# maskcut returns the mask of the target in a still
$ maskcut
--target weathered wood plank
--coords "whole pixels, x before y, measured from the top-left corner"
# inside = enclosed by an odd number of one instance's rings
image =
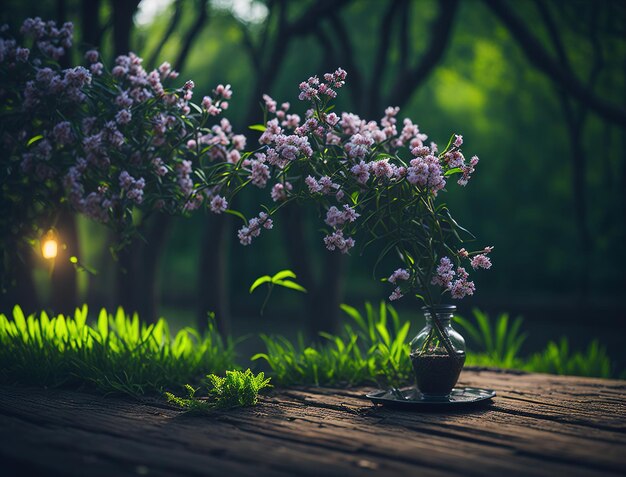
[[[154,399],[142,402],[69,391],[11,387],[0,388],[0,458],[17,475],[104,475],[261,475],[276,476],[299,475],[398,475],[404,473],[439,476],[452,475],[623,475],[626,468],[626,382],[485,371],[464,371],[460,384],[494,388],[499,392],[492,405],[471,411],[436,413],[402,412],[373,407],[363,396],[367,389],[296,388],[273,391],[257,407],[209,416],[190,416]]]

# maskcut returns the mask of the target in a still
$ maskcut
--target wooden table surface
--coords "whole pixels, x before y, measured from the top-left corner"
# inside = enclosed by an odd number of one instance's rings
[[[547,476],[626,475],[626,381],[619,381],[505,372],[465,370],[459,384],[496,389],[498,394],[491,405],[473,410],[438,412],[396,411],[374,406],[362,396],[368,389],[291,388],[271,391],[256,407],[208,416],[189,415],[159,402],[139,402],[117,397],[107,397],[72,391],[0,386],[0,475],[140,476],[341,476],[543,475]]]

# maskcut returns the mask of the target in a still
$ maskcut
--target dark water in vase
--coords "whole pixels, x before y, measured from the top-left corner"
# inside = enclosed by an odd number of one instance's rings
[[[412,354],[411,359],[418,388],[422,394],[436,396],[445,396],[449,394],[458,380],[459,376],[464,364],[466,357],[465,353],[459,353],[455,356],[443,355],[426,355]]]

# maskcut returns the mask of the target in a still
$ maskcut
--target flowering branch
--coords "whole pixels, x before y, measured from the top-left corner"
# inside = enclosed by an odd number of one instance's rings
[[[313,77],[301,83],[299,99],[311,104],[303,118],[290,112],[290,103],[279,104],[268,95],[264,96],[266,112],[270,117],[259,141],[262,148],[245,161],[251,184],[264,188],[271,184],[270,196],[273,203],[254,220],[255,227],[244,226],[239,233],[240,242],[247,245],[260,233],[260,223],[291,201],[318,204],[325,212],[324,221],[327,233],[323,240],[327,250],[348,253],[356,246],[356,236],[366,239],[360,253],[377,243],[381,248],[378,263],[392,251],[396,251],[404,265],[386,279],[395,286],[390,299],[398,299],[407,293],[415,294],[429,306],[439,303],[442,295],[448,294],[455,299],[474,294],[475,286],[462,262],[466,261],[473,269],[490,268],[491,262],[487,255],[491,247],[469,253],[459,246],[470,234],[454,220],[445,204],[438,202],[438,197],[452,177],[456,176],[458,185],[466,186],[479,161],[475,155],[467,161],[461,150],[463,137],[455,134],[441,153],[435,143],[426,144],[427,136],[409,119],[405,118],[399,130],[397,116],[400,108],[388,107],[380,122],[366,121],[351,113],[335,114],[331,103],[345,82],[346,72],[341,68],[321,78]]]

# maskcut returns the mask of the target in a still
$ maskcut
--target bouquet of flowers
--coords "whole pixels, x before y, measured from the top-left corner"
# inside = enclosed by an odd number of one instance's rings
[[[328,250],[349,253],[361,243],[361,252],[372,245],[379,248],[378,262],[395,251],[401,266],[385,279],[394,286],[389,299],[396,300],[407,294],[418,296],[428,308],[439,304],[444,295],[458,300],[475,292],[475,283],[469,279],[468,264],[473,270],[491,268],[491,246],[468,252],[461,244],[472,235],[457,223],[441,198],[451,180],[464,187],[479,164],[477,156],[466,159],[462,151],[463,137],[455,134],[441,150],[434,142],[427,143],[428,138],[408,117],[398,124],[399,107],[388,107],[380,121],[367,121],[350,112],[334,113],[332,101],[345,83],[346,72],[341,68],[320,78],[314,76],[299,85],[299,99],[310,104],[303,118],[291,112],[289,103],[279,104],[268,95],[264,96],[267,119],[260,141],[261,148],[243,162],[249,173],[249,180],[254,186],[270,189],[271,202],[262,213],[239,229],[239,239],[245,246],[260,233],[260,228],[271,215],[291,201],[312,203],[319,207],[326,231],[323,241]]]

